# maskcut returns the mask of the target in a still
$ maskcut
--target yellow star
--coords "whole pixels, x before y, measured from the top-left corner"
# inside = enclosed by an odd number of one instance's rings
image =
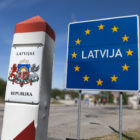
[[[119,28],[115,26],[112,28],[113,32],[117,32]]]
[[[86,31],[85,29],[85,34],[88,35],[90,34],[91,30],[87,29]]]
[[[102,82],[100,78],[97,82],[96,80],[97,84],[97,85],[101,85],[102,87],[103,80]]]
[[[122,36],[123,42],[128,41],[128,38],[130,37],[126,36],[126,33],[123,38]]]
[[[80,39],[79,41],[79,38],[75,41],[77,46],[77,44],[80,45],[81,41]]]
[[[131,55],[132,56],[133,51],[131,51],[130,48],[127,52],[126,50],[127,56]]]
[[[83,77],[84,81],[89,81],[87,80],[91,77],[89,77],[86,75]]]
[[[99,30],[103,30],[104,26],[105,25],[100,24],[102,25],[98,26],[99,28]]]
[[[124,72],[125,70],[128,71],[128,68],[131,66],[127,66],[126,64],[123,66],[122,67]]]
[[[109,77],[112,79],[112,83],[113,81],[117,82],[118,76],[117,78],[114,74],[113,77]]]
[[[76,58],[77,54],[75,52],[72,54],[72,58]]]
[[[77,64],[75,68],[74,66],[75,72],[78,71],[79,73],[80,66],[79,68]]]

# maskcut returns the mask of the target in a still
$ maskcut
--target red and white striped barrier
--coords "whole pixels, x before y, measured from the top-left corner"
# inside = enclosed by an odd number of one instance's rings
[[[41,17],[37,16],[17,24],[16,24],[13,42],[11,52],[8,77],[5,100],[6,101],[5,106],[3,125],[2,132],[1,140],[36,140],[47,139],[47,133],[49,111],[50,101],[51,88],[52,76],[52,70],[53,64],[54,50],[55,34],[51,27],[41,18]]]

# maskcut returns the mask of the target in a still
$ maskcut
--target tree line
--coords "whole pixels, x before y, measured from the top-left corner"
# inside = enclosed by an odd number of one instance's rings
[[[77,91],[67,90],[53,89],[52,91],[52,95],[51,97],[55,99],[58,97],[61,99],[64,99],[66,94],[69,94],[70,95],[72,99],[77,98],[78,98],[79,94]],[[106,98],[107,102],[108,103],[112,103],[110,104],[114,103],[114,97],[112,93],[113,92],[107,91],[101,91],[100,93],[95,95],[90,95],[93,96],[97,99],[95,100],[99,100],[99,99],[101,100],[105,98]],[[123,93],[123,104],[126,105],[128,104],[128,96],[124,91]],[[84,95],[82,95],[82,100],[84,97]],[[119,104],[119,97],[117,100]]]
[[[51,95],[52,98],[56,99],[58,97],[61,99],[65,99],[65,95],[68,94],[70,95],[72,99],[78,98],[79,94],[77,91],[67,90],[53,89]],[[106,98],[108,103],[113,103],[114,97],[111,92],[107,91],[101,91],[99,94],[93,95],[97,100],[100,99]],[[7,84],[5,80],[1,79],[0,80],[0,98],[3,99],[4,99],[5,95],[6,85]],[[126,93],[123,93],[123,104],[128,104],[128,97]],[[84,95],[82,95],[82,100],[84,97]],[[119,102],[119,97],[118,99],[118,104]]]
[[[6,85],[7,84],[5,80],[4,82],[4,80],[0,78],[0,98],[3,99],[4,99],[5,95]]]

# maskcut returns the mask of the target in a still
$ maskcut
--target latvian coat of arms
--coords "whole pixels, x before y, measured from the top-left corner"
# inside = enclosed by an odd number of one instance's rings
[[[29,61],[27,60],[23,60],[18,63],[20,64],[13,64],[13,67],[12,65],[11,70],[9,74],[8,79],[10,81],[14,84],[14,83],[18,84],[22,87],[24,86],[22,85],[28,84],[32,85],[33,82],[37,82],[39,79],[39,75],[36,73],[38,72],[40,67],[38,66],[40,65],[36,66],[36,64],[29,64]]]

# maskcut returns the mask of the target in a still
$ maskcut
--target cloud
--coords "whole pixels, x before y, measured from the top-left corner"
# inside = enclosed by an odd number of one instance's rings
[[[16,0],[4,0],[0,2],[0,9],[2,9],[6,7],[15,1]]]
[[[72,13],[71,17],[71,21],[69,22],[73,22],[77,21],[76,18],[77,20],[76,15],[75,13]]]
[[[27,6],[29,6],[39,1],[40,0],[2,0],[4,1],[0,1],[0,10],[4,9],[8,7],[18,7],[16,6],[21,7],[22,7],[26,5]]]

